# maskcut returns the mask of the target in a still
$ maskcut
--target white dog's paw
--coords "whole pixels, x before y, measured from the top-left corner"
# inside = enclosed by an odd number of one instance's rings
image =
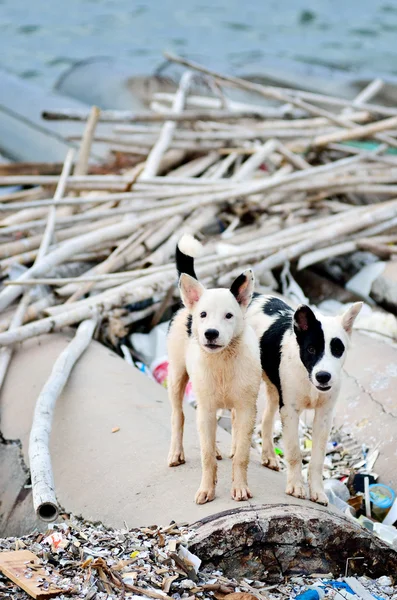
[[[185,457],[183,449],[182,449],[175,450],[171,449],[168,456],[168,465],[169,467],[173,467],[178,466],[185,463]]]
[[[246,501],[251,498],[253,497],[251,492],[247,485],[241,485],[243,486],[232,484],[231,495],[232,499],[236,501]]]
[[[196,504],[205,504],[205,503],[213,501],[215,497],[215,487],[207,488],[209,489],[202,488],[200,487],[197,492],[195,496],[195,500]]]
[[[274,452],[272,453],[266,452],[262,452],[261,459],[261,464],[266,467],[273,470],[278,471],[280,470],[280,464],[277,457]]]
[[[302,481],[292,481],[294,482],[287,483],[286,492],[289,495],[295,496],[295,497],[304,499],[305,497],[306,499],[306,494],[304,484]]]
[[[223,458],[221,453],[219,449],[218,448],[217,446],[216,448],[216,459],[218,460],[222,460],[222,458]]]
[[[311,501],[318,503],[322,505],[327,506],[329,502],[328,498],[323,489],[316,489],[314,488],[310,490],[310,497]]]

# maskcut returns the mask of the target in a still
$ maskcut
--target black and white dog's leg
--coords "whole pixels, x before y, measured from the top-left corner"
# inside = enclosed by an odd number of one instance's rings
[[[299,498],[305,498],[306,496],[304,483],[302,475],[302,460],[299,442],[299,412],[296,408],[293,401],[292,402],[285,398],[285,403],[280,410],[283,432],[283,439],[285,454],[287,465],[287,482],[286,493]]]
[[[328,505],[328,499],[324,491],[323,478],[323,470],[326,448],[332,424],[333,412],[333,407],[327,403],[324,405],[316,408],[313,426],[312,441],[313,444],[308,476],[309,480],[310,496],[311,500],[324,505]]]
[[[280,467],[279,462],[274,450],[273,439],[274,418],[279,407],[279,394],[276,388],[273,384],[265,382],[266,394],[266,403],[263,415],[261,432],[262,438],[262,448],[261,461],[262,465],[274,470],[279,470]]]

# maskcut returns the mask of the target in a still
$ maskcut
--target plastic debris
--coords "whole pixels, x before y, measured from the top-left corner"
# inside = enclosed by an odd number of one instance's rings
[[[396,498],[394,490],[390,487],[386,485],[377,483],[369,486],[369,493],[372,506],[372,512],[374,516],[377,520],[382,521],[385,517],[393,504]]]
[[[300,599],[301,600],[322,600],[322,598],[324,598],[325,593],[323,588],[321,587],[315,586],[311,586],[304,592],[296,596],[296,600]]]

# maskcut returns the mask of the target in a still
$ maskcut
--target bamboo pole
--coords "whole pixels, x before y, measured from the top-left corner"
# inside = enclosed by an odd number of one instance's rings
[[[367,138],[368,137],[374,137],[376,133],[392,129],[392,128],[397,126],[397,115],[377,122],[355,127],[345,131],[339,131],[319,136],[314,139],[312,143],[313,147],[320,147],[325,146],[330,143]]]
[[[146,214],[133,220],[113,225],[67,240],[64,244],[53,251],[36,263],[19,278],[20,285],[8,288],[0,291],[0,311],[6,309],[23,291],[23,283],[24,279],[45,275],[49,269],[63,262],[79,252],[87,250],[100,243],[116,239],[130,234],[140,225],[148,223],[179,214],[188,212],[192,207],[192,203],[185,203],[183,207],[179,206],[161,210]]]
[[[47,252],[50,244],[54,229],[56,214],[56,204],[58,200],[63,195],[67,179],[70,172],[74,155],[74,150],[70,149],[67,153],[61,174],[54,197],[54,205],[50,208],[46,227],[35,261],[40,261]],[[12,331],[19,327],[23,324],[26,312],[31,300],[31,294],[30,291],[24,294],[14,315],[11,320],[9,331]],[[13,347],[1,348],[0,359],[0,390],[2,386],[13,354]]]
[[[165,121],[186,122],[194,122],[198,120],[213,120],[217,121],[230,120],[237,120],[243,118],[262,118],[266,111],[261,107],[256,108],[247,106],[247,109],[233,110],[210,109],[206,110],[187,110],[176,113],[169,110],[159,113],[150,112],[142,113],[136,113],[126,110],[101,110],[100,122],[117,123],[160,123]],[[42,111],[42,118],[46,120],[86,121],[89,115],[86,110],[70,109],[60,109],[56,111]]]
[[[40,262],[47,253],[53,237],[56,219],[56,207],[57,203],[62,197],[66,187],[67,181],[72,165],[75,153],[73,149],[70,149],[67,154],[60,178],[57,187],[54,197],[54,204],[50,208],[45,229],[35,262]]]
[[[176,126],[176,122],[171,120],[166,120],[163,126],[159,137],[156,143],[153,147],[146,161],[145,166],[139,178],[142,181],[156,175],[163,155],[169,146],[173,136]],[[187,71],[182,76],[172,107],[172,113],[177,114],[181,112],[183,108],[186,95],[188,92],[193,76],[191,72]]]
[[[355,128],[355,123],[349,120],[344,120],[330,112],[320,108],[301,99],[302,95],[295,95],[289,90],[272,86],[267,86],[251,82],[247,80],[236,77],[226,76],[213,70],[204,67],[187,59],[179,57],[167,52],[163,53],[167,59],[173,62],[186,66],[186,67],[211,76],[216,80],[236,86],[240,88],[255,92],[266,98],[277,100],[283,103],[289,103],[313,115],[325,117],[331,121],[343,127]],[[397,141],[384,134],[377,133],[375,138],[395,147],[397,146]],[[362,107],[368,109],[368,106],[363,104]]]
[[[74,175],[86,175],[88,171],[89,159],[96,128],[101,112],[99,108],[95,106],[93,106],[87,117],[86,127],[85,127],[80,147],[77,163],[74,171]]]
[[[79,325],[74,338],[56,360],[49,378],[41,391],[36,403],[29,442],[29,459],[32,482],[32,489],[34,510],[40,519],[47,522],[55,521],[59,513],[59,509],[56,497],[49,445],[55,404],[66,384],[74,366],[91,341],[97,322],[96,316],[84,321]]]
[[[7,327],[8,331],[12,331],[19,327],[23,324],[26,311],[29,305],[30,301],[30,292],[26,292],[22,298],[12,318]],[[0,349],[0,389],[2,388],[6,375],[12,356],[14,350],[14,346],[8,346]]]

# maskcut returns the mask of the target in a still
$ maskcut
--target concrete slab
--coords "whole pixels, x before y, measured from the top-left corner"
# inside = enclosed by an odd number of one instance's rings
[[[31,530],[37,524],[30,506],[32,501],[30,489],[25,487],[29,479],[29,475],[22,460],[19,445],[11,442],[0,440],[0,462],[1,466],[0,473],[0,537],[5,535],[9,529],[15,532],[15,535],[21,535],[25,532]],[[24,510],[27,499],[29,501],[28,510]]]
[[[93,342],[77,365],[59,401],[55,412],[51,449],[57,494],[60,504],[67,510],[91,520],[100,520],[109,526],[120,527],[125,522],[131,527],[153,524],[166,525],[172,520],[191,523],[213,514],[240,506],[230,499],[231,460],[226,458],[219,463],[219,478],[215,502],[199,507],[194,502],[194,495],[200,480],[200,465],[199,444],[193,409],[187,407],[185,437],[186,465],[171,469],[166,464],[170,434],[170,410],[166,391],[99,343]],[[28,440],[35,401],[51,370],[53,362],[69,341],[70,333],[45,336],[23,343],[16,352],[0,397],[0,429],[6,438],[21,440],[24,457],[28,464]],[[249,483],[255,499],[250,504],[284,504],[301,505],[307,502],[292,498],[284,494],[285,476],[260,467],[258,455],[254,451],[249,470]],[[217,440],[224,457],[229,453],[230,435],[218,428]],[[112,427],[121,427],[119,432],[111,433]]]
[[[337,406],[335,419],[336,425],[342,425],[346,431],[350,431],[360,443],[366,443],[371,447],[379,444],[380,455],[374,467],[382,482],[391,485],[397,492],[397,471],[396,467],[397,457],[397,344],[389,343],[378,337],[360,332],[353,332],[352,346],[345,364],[345,370],[341,393]]]

